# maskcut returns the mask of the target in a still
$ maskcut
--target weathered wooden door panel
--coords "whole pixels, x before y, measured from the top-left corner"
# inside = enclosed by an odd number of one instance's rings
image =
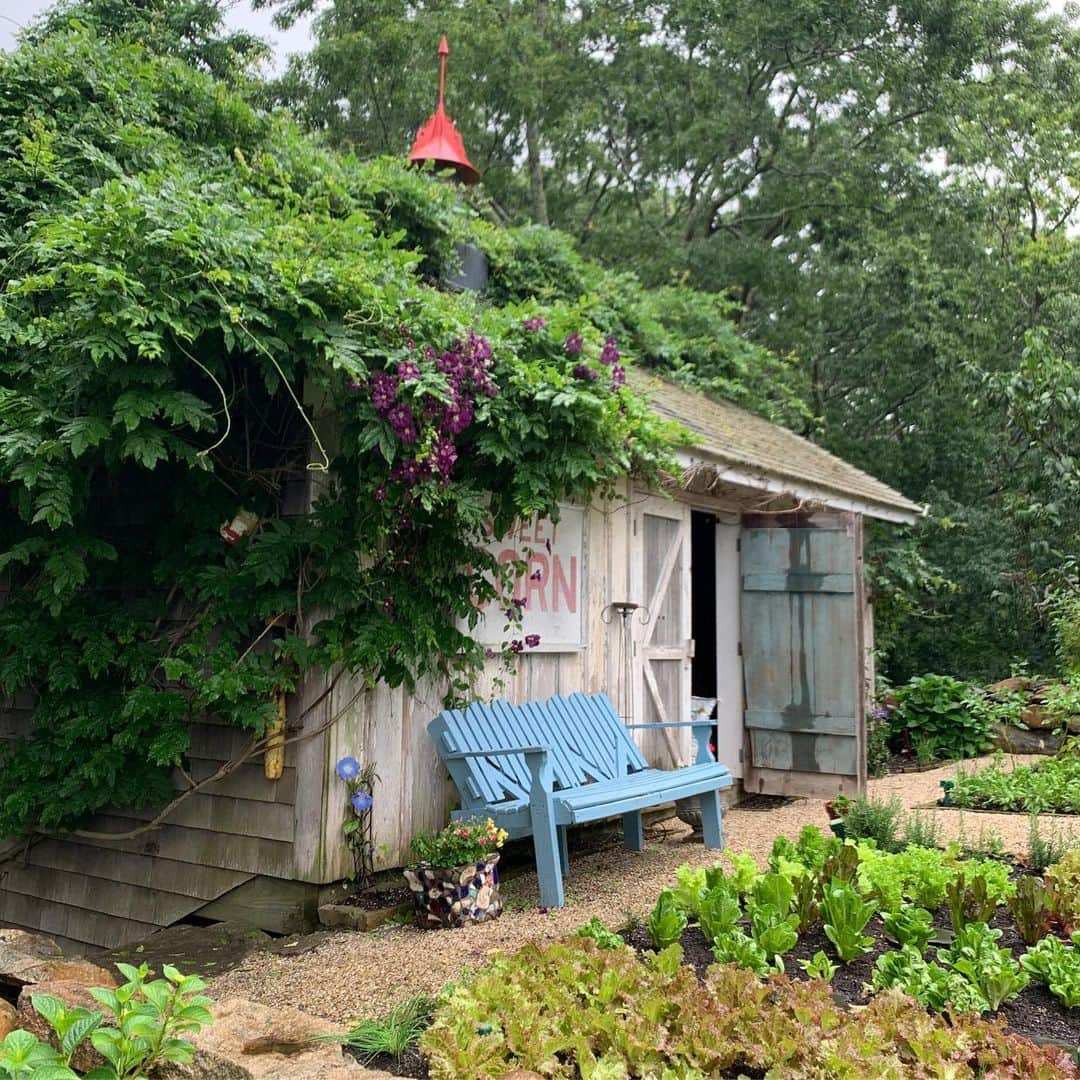
[[[855,536],[846,528],[753,528],[742,531],[742,610],[745,716],[750,756],[745,781],[748,790],[788,794],[831,795],[839,789],[858,790],[862,774],[863,732],[862,656],[858,633],[858,599]]]
[[[635,720],[644,723],[680,722],[689,718],[690,666],[690,510],[686,505],[649,497],[634,507],[634,570],[632,588],[644,609],[633,618],[634,644]],[[642,733],[641,748],[651,764],[664,767],[687,764],[692,760],[687,728]]]

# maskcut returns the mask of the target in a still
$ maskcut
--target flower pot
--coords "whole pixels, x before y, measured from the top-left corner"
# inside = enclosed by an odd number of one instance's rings
[[[415,922],[420,929],[454,928],[499,917],[503,909],[499,888],[497,865],[500,857],[497,853],[482,861],[454,867],[440,867],[424,864],[404,869],[404,876],[413,895]]]
[[[842,840],[846,838],[846,828],[844,820],[840,817],[830,821],[829,826],[834,835]]]

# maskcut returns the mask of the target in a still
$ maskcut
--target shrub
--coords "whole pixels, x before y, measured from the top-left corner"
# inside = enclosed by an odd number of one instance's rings
[[[971,685],[946,675],[930,674],[914,678],[894,691],[897,704],[889,719],[894,739],[906,733],[913,746],[916,740],[934,739],[939,753],[946,758],[965,758],[979,755],[990,748],[990,719],[975,699]]]
[[[1058,590],[1052,595],[1049,610],[1051,624],[1054,630],[1055,650],[1063,671],[1068,676],[1080,671],[1080,591],[1074,588]]]
[[[847,838],[855,840],[873,840],[882,851],[894,851],[898,845],[897,836],[902,820],[902,806],[898,797],[885,801],[864,797],[860,797],[852,801],[851,805],[844,817],[844,831]]]

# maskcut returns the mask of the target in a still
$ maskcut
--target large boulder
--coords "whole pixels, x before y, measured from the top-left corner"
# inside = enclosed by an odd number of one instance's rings
[[[365,1073],[337,1044],[312,1042],[312,1038],[319,1035],[342,1034],[343,1027],[287,1006],[268,1006],[243,998],[228,998],[211,1006],[214,1022],[191,1038],[197,1049],[194,1061],[188,1066],[167,1065],[155,1072],[155,1080],[250,1080],[359,1080]],[[214,1072],[207,1066],[223,1061],[228,1063],[229,1071]]]
[[[1062,736],[1046,730],[1033,730],[999,722],[992,727],[990,735],[994,748],[1013,754],[1040,754],[1051,755],[1057,753],[1063,742]]]
[[[63,959],[62,949],[53,939],[41,934],[14,928],[0,928],[0,984],[10,987],[20,988],[28,983],[40,981],[41,965],[46,961]]]
[[[4,999],[0,999],[0,1041],[19,1026],[18,1022],[17,1011],[11,1003]]]

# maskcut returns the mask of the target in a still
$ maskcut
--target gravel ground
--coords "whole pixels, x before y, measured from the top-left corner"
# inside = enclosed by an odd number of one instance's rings
[[[718,855],[687,839],[690,831],[674,818],[649,831],[644,853],[607,850],[571,857],[571,872],[566,881],[567,907],[540,913],[535,872],[504,882],[502,889],[506,911],[497,921],[451,931],[420,931],[410,926],[390,925],[370,933],[335,932],[314,950],[290,958],[259,951],[211,983],[213,997],[244,996],[269,1005],[287,1004],[336,1021],[385,1015],[393,1003],[421,992],[433,992],[502,951],[511,951],[530,939],[553,939],[572,931],[595,914],[612,929],[625,925],[628,915],[644,916],[654,905],[658,892],[672,882],[674,869],[682,864],[713,865]],[[731,850],[750,851],[763,865],[776,835],[794,837],[807,822],[825,827],[824,802],[807,798],[768,811],[731,809],[725,816],[726,843]],[[935,812],[945,839],[961,838],[970,843],[992,832],[1001,838],[1005,851],[1022,856],[1026,851],[1029,822],[1023,815],[981,813],[938,808]],[[955,775],[956,765],[919,773],[905,773],[870,782],[870,794],[880,798],[899,797],[905,808],[927,806],[940,797],[939,781]],[[1019,756],[1009,760],[1020,763],[1039,759]]]

